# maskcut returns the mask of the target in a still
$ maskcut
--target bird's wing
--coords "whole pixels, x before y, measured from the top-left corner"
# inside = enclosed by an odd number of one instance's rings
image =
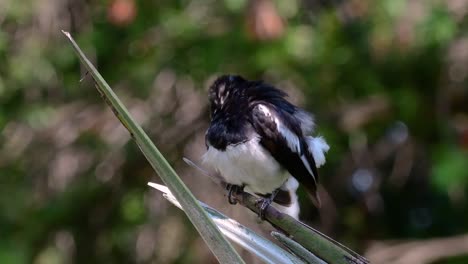
[[[314,159],[301,132],[295,132],[290,128],[292,126],[285,117],[285,113],[280,113],[273,106],[265,104],[258,104],[253,107],[251,114],[251,121],[255,130],[260,136],[260,142],[285,169],[302,184],[303,184],[316,200],[317,205],[320,206],[320,200],[317,195],[317,191],[318,173]]]

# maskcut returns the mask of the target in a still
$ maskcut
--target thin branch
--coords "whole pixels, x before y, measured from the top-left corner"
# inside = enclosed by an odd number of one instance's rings
[[[404,264],[419,263],[423,264],[436,262],[446,258],[468,254],[468,234],[444,238],[440,238],[423,240],[419,240],[403,242],[374,242],[368,250],[366,254],[373,261],[386,264]]]
[[[338,242],[288,215],[280,212],[271,205],[265,211],[265,220],[281,231],[288,235],[295,241],[314,254],[326,262],[336,264],[364,264],[369,263],[369,261]],[[233,193],[234,198],[241,204],[257,214],[260,214],[261,199],[249,193],[241,191],[237,193]],[[204,175],[208,177],[225,189],[227,185],[219,175],[207,171],[188,159],[184,158],[185,162],[199,171]]]

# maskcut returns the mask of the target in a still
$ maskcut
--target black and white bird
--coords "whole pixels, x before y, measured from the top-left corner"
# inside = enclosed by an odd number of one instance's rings
[[[205,136],[207,151],[203,156],[203,163],[220,173],[230,187],[229,202],[234,203],[231,196],[231,191],[242,188],[246,191],[266,198],[262,207],[263,211],[272,202],[277,209],[297,219],[299,214],[299,206],[296,191],[300,182],[314,198],[316,204],[320,205],[320,200],[317,193],[318,175],[317,168],[325,163],[325,154],[330,148],[323,138],[310,136],[314,128],[313,118],[310,114],[286,100],[286,93],[262,81],[249,81],[239,76],[225,75],[216,79],[209,90],[211,122]]]

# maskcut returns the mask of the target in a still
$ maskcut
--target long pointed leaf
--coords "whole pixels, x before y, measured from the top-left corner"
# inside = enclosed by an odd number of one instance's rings
[[[206,210],[223,233],[225,235],[243,248],[256,255],[267,264],[305,264],[302,260],[295,256],[268,240],[257,234],[253,231],[205,204],[200,202],[201,206]],[[167,187],[165,186],[149,182],[148,185],[162,192],[165,198],[179,208],[183,210],[180,204]],[[323,262],[319,264],[324,264]]]
[[[184,211],[220,263],[244,263],[232,246],[221,233],[215,224],[199,204],[185,185],[180,179],[174,170],[152,142],[140,126],[133,120],[128,111],[118,98],[104,79],[92,64],[86,57],[77,44],[68,32],[62,31],[69,40],[80,60],[84,65],[92,76],[96,83],[96,87],[103,98],[112,109],[114,113],[121,122],[127,129],[151,165],[172,192],[184,209]]]

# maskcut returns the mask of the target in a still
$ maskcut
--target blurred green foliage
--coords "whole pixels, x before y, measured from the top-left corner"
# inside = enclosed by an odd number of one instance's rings
[[[468,178],[468,1],[415,1],[395,0],[373,1],[273,1],[265,0],[151,1],[129,0],[89,1],[6,1],[0,4],[0,231],[0,263],[206,263],[214,260],[183,215],[146,187],[146,181],[157,179],[137,148],[97,94],[89,77],[79,81],[85,74],[72,50],[60,33],[60,29],[70,30],[81,46],[153,138],[162,151],[182,173],[186,182],[202,200],[220,206],[226,205],[206,194],[221,191],[192,175],[181,163],[181,156],[197,157],[203,153],[203,133],[207,126],[206,89],[213,77],[222,73],[236,73],[252,79],[264,79],[289,92],[292,99],[316,115],[318,133],[324,136],[331,146],[326,165],[320,169],[321,180],[330,197],[320,217],[302,191],[302,219],[354,248],[367,253],[374,240],[405,240],[457,236],[468,232],[467,188]],[[438,263],[465,263],[467,252],[460,252],[460,257],[443,259]]]

